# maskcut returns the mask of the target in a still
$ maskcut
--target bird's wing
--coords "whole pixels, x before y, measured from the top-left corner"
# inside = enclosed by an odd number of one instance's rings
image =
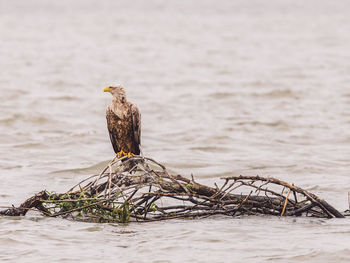
[[[119,151],[117,144],[117,136],[116,132],[117,132],[115,128],[115,121],[113,117],[114,113],[113,111],[109,109],[109,106],[106,111],[107,126],[109,133],[110,140],[113,147],[115,153],[118,153]]]
[[[133,127],[134,139],[138,147],[141,143],[141,115],[136,105],[134,104],[131,105],[132,123]]]

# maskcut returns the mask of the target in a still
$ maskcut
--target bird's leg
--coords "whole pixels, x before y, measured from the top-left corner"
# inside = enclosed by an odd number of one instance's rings
[[[129,152],[127,153],[122,150],[115,155],[119,158],[120,158],[124,156],[126,156],[130,158],[130,157],[135,156],[132,152]]]
[[[120,158],[126,155],[128,155],[122,150],[115,155],[119,158]]]
[[[133,156],[135,156],[132,152],[128,152],[127,157],[128,155],[128,159],[129,158]]]

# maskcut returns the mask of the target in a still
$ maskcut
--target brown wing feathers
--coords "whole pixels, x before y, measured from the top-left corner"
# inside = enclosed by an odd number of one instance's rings
[[[130,152],[136,154],[136,155],[140,154],[139,146],[140,142],[140,114],[136,106],[137,105],[130,104],[126,107],[125,107],[123,119],[119,118],[108,106],[106,113],[107,125],[112,145],[116,154],[122,150],[126,153]]]

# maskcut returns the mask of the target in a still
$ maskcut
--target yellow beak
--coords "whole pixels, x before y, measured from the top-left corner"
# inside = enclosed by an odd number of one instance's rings
[[[111,87],[109,86],[105,88],[104,87],[103,92],[111,92]]]

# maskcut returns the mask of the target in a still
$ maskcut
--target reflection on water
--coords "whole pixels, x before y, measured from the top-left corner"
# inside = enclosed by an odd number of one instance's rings
[[[240,174],[273,176],[306,188],[320,195],[341,210],[346,210],[349,179],[350,144],[349,43],[348,24],[350,7],[346,1],[240,1],[171,1],[163,2],[155,1],[67,1],[0,1],[0,97],[0,146],[1,205],[17,204],[41,189],[64,191],[86,176],[98,172],[114,155],[108,136],[104,113],[111,98],[102,92],[102,87],[122,82],[126,87],[128,98],[139,106],[142,114],[142,141],[144,153],[163,163],[173,171],[188,176],[192,173],[198,180],[211,185],[220,177]],[[211,261],[224,262],[232,258],[255,262],[269,261],[278,262],[347,262],[350,256],[348,248],[347,220],[282,219],[265,217],[250,217],[237,219],[217,218],[202,220],[123,225],[90,225],[57,219],[42,219],[38,214],[28,218],[0,218],[0,261],[41,261],[51,259],[57,262],[106,261],[117,254],[122,262],[177,262],[181,258],[195,262]]]

